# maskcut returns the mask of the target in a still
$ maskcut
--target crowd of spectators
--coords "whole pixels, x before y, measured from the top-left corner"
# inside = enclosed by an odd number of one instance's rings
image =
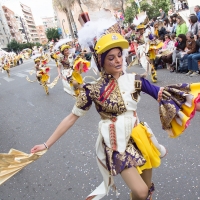
[[[188,19],[189,25],[185,22],[183,18],[177,13],[173,13],[171,9],[167,14],[160,8],[160,17],[155,17],[149,21],[149,23],[145,28],[149,30],[151,37],[149,35],[149,39],[156,38],[163,41],[163,45],[162,49],[158,50],[159,54],[165,51],[170,52],[168,55],[164,55],[160,57],[155,59],[154,62],[155,68],[167,67],[171,71],[169,72],[174,72],[177,66],[180,73],[185,73],[189,76],[198,76],[199,74],[200,52],[200,6],[196,5],[194,9],[195,13],[190,15]],[[122,27],[122,33],[129,42],[130,45],[128,61],[129,63],[131,55],[135,54],[134,44],[134,36],[137,31],[135,26],[132,25],[126,28]],[[185,5],[183,0],[181,5]]]

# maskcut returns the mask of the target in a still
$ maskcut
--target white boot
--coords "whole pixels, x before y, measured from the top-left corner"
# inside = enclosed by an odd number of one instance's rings
[[[144,122],[145,125],[148,130],[148,131],[151,135],[151,139],[152,143],[153,143],[160,153],[160,158],[162,158],[167,154],[167,150],[166,149],[163,145],[159,144],[158,140],[157,139],[150,128],[146,122]]]

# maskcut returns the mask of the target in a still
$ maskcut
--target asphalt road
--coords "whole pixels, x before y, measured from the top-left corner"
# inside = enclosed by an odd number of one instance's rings
[[[98,134],[97,132],[98,122],[100,118],[96,112],[93,106],[85,116],[79,119],[77,123],[41,158],[28,166],[4,183],[0,188],[0,200],[79,200],[83,199],[102,182],[102,178],[97,166],[95,158],[95,142]],[[11,79],[6,78],[6,74],[0,74],[0,152],[5,153],[14,148],[29,153],[33,145],[43,143],[49,137],[62,119],[70,113],[74,104],[74,99],[63,91],[61,80],[53,89],[50,89],[50,96],[45,95],[43,89],[37,82],[31,83],[26,80],[29,70],[33,69],[33,63],[30,61],[25,62],[27,63],[11,69]],[[197,113],[190,125],[183,135],[176,139],[169,139],[166,132],[163,131],[159,120],[158,105],[156,101],[146,94],[142,94],[142,98],[138,106],[138,113],[140,120],[148,122],[158,139],[168,150],[168,155],[162,160],[162,164],[158,169],[154,169],[153,181],[156,187],[154,195],[154,199],[159,200],[200,200],[200,113]],[[174,83],[187,82],[196,82],[200,81],[200,77],[187,77],[184,75],[175,73],[171,74],[165,68],[157,71],[159,80],[156,85],[162,86]],[[120,176],[115,178],[120,194],[119,200],[129,200],[129,192]],[[56,68],[54,64],[50,62],[52,80],[57,76]],[[115,200],[116,198],[112,190],[104,200]],[[141,74],[144,71],[139,67],[135,67],[130,70]],[[31,80],[35,79],[35,75],[29,76]]]

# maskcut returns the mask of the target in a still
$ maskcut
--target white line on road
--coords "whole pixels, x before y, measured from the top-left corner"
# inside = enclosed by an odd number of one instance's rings
[[[31,102],[27,102],[28,104],[34,107],[34,106]]]
[[[9,82],[16,80],[11,78],[6,77],[2,78],[8,82]]]
[[[26,77],[28,75],[20,73],[18,73],[13,74],[19,77]]]

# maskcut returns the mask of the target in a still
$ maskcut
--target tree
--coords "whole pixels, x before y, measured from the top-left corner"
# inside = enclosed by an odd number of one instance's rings
[[[75,0],[53,0],[53,4],[54,8],[56,8],[62,11],[66,14],[68,22],[69,28],[72,38],[74,38],[74,33],[72,25],[73,21],[72,18],[74,17],[70,14],[72,5],[75,3]]]
[[[46,31],[46,35],[49,41],[53,40],[52,39],[56,40],[57,37],[59,40],[60,34],[59,36],[58,29],[56,28],[48,28]]]
[[[17,53],[22,50],[28,48],[32,49],[32,47],[37,46],[37,47],[41,46],[41,44],[37,42],[38,43],[19,43],[15,40],[12,40],[11,42],[7,44],[7,47],[9,52],[12,51],[16,52]]]
[[[165,12],[166,13],[167,13],[170,7],[170,0],[152,0],[152,4],[151,5],[145,0],[143,1],[142,1],[140,5],[141,9],[141,10],[146,11],[149,18],[150,19],[152,19],[154,17],[158,17],[160,15],[159,10],[160,8],[164,10]]]
[[[129,2],[129,3],[127,7],[126,6],[125,15],[125,22],[130,24],[134,21],[133,20],[138,13],[139,13],[138,8],[134,0],[130,1]]]

